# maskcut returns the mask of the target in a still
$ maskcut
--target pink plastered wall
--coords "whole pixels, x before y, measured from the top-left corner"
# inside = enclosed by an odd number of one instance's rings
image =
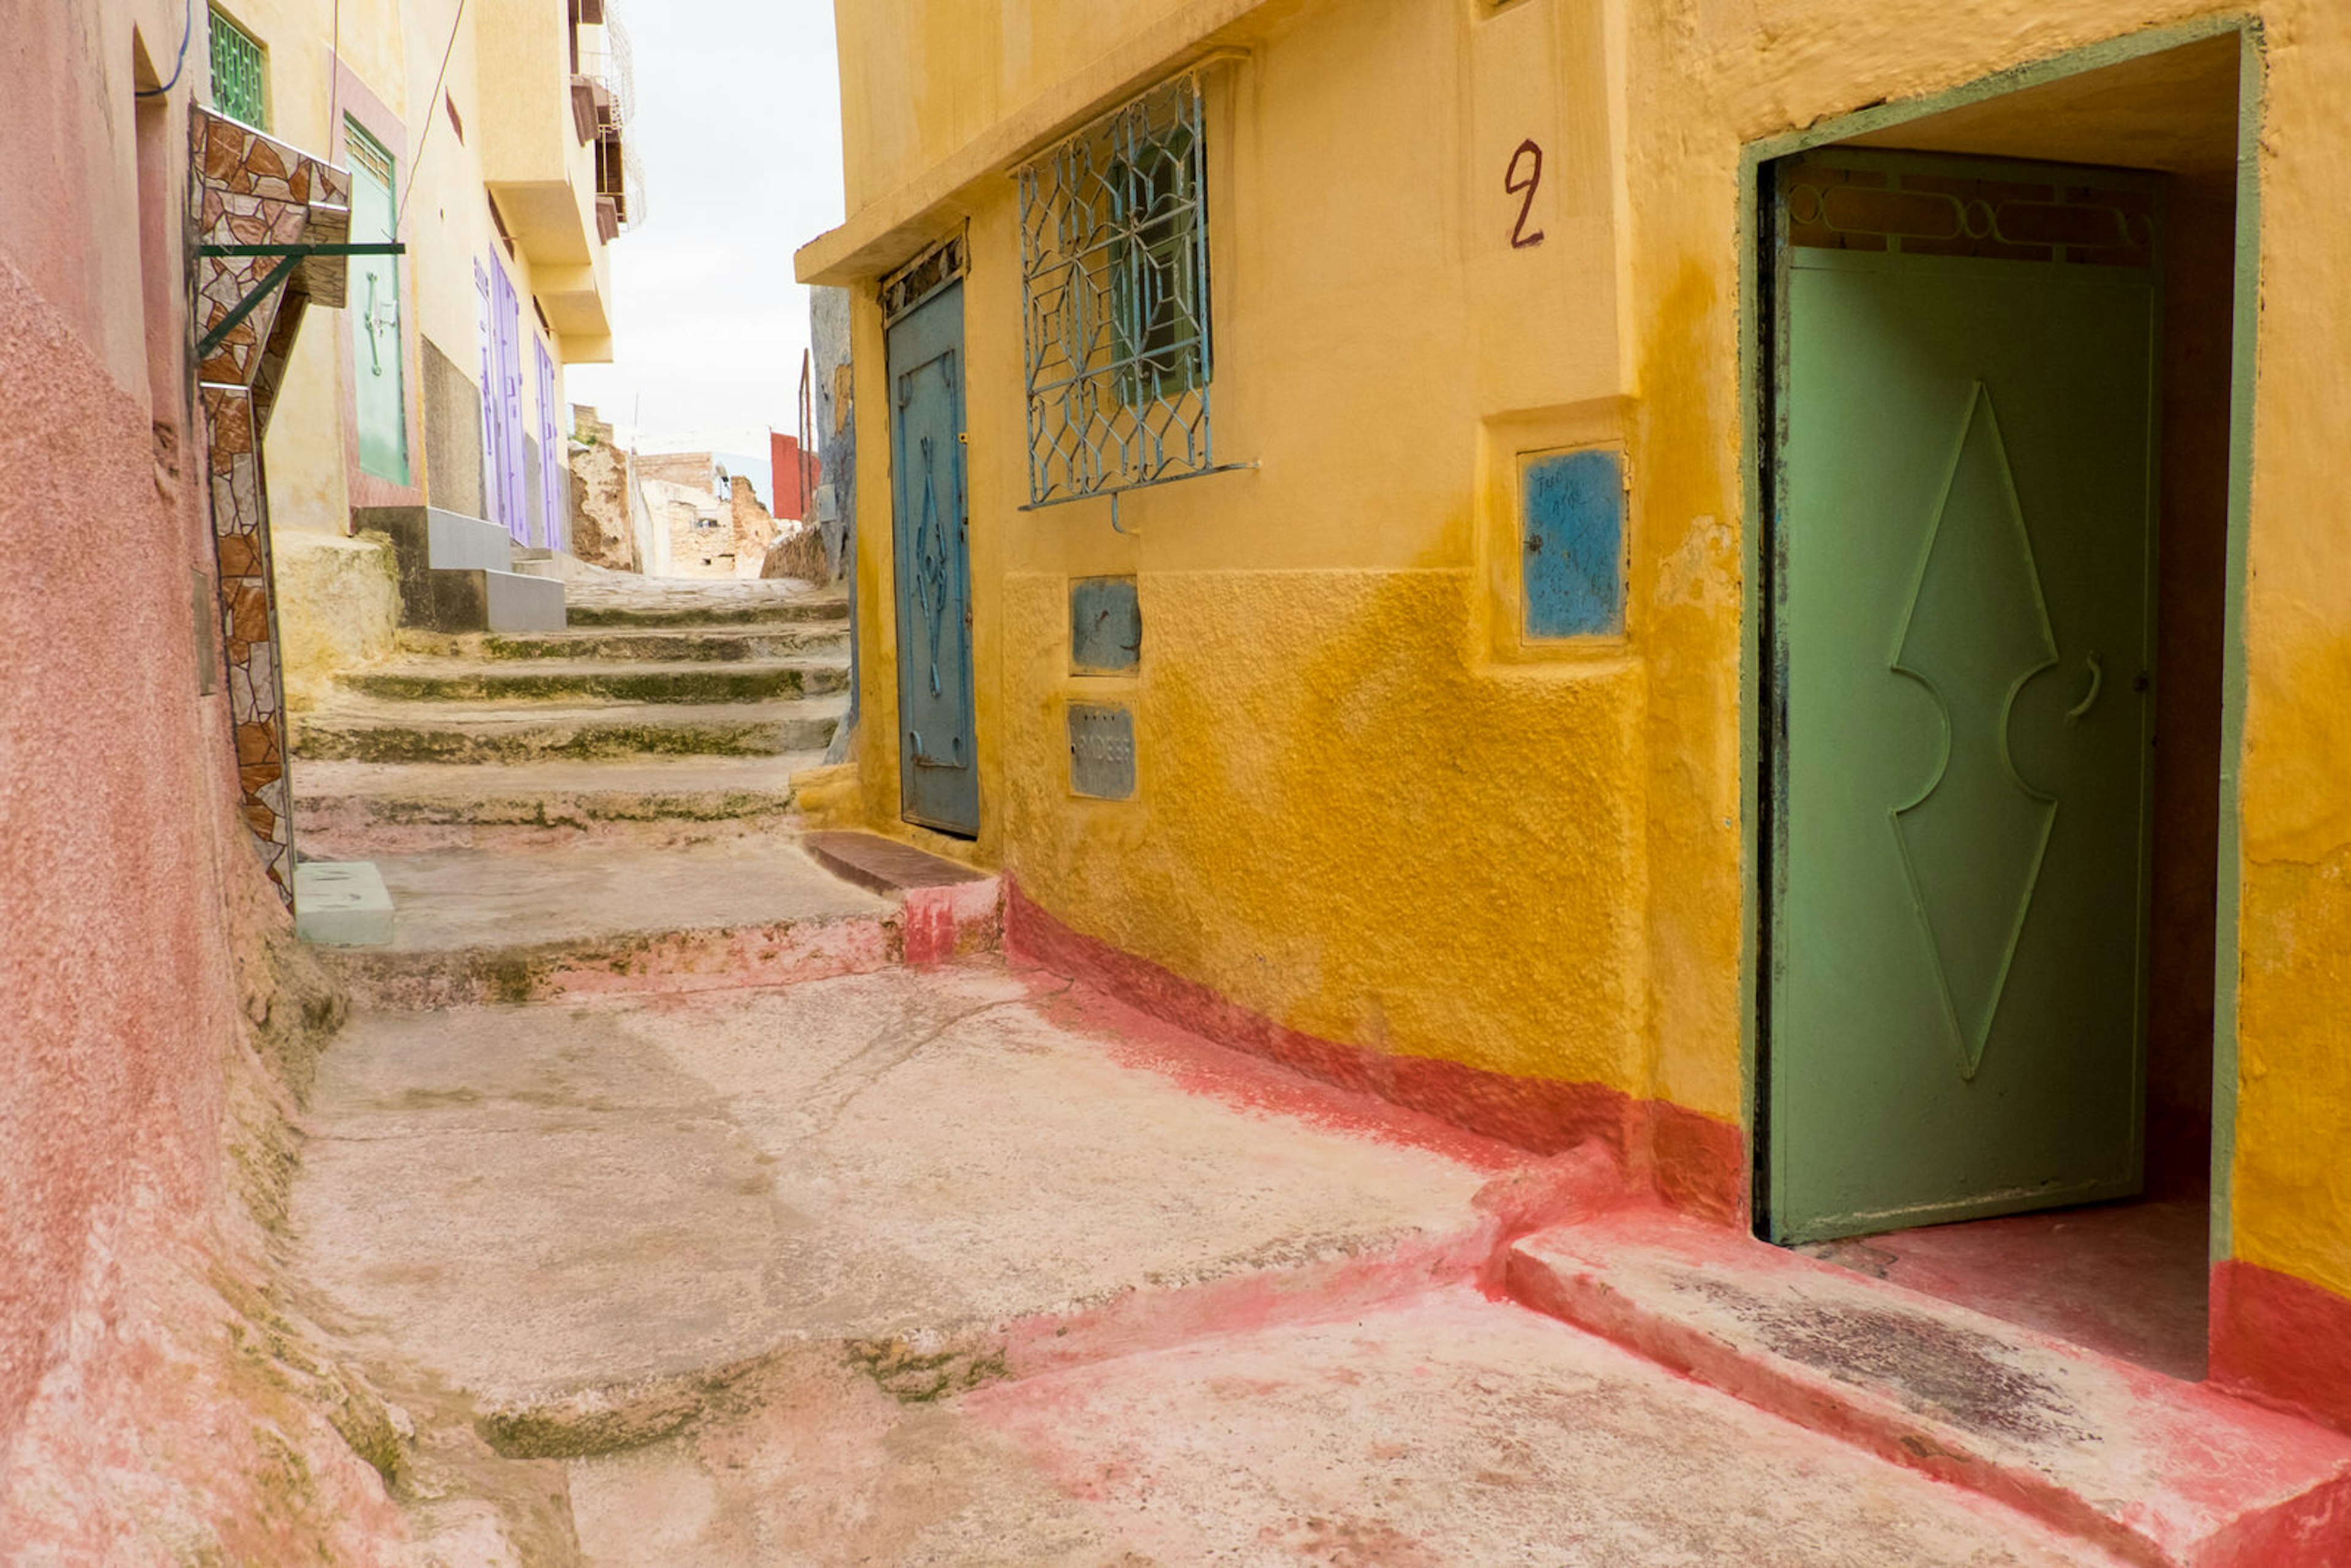
[[[183,19],[177,3],[0,1],[0,26],[13,40],[9,92],[0,98],[0,536],[8,545],[0,587],[0,1477],[7,1477],[31,1407],[112,1356],[123,1305],[110,1291],[122,1266],[105,1238],[202,1226],[221,1188],[222,1082],[239,1027],[228,906],[268,913],[242,895],[261,870],[235,808],[233,753],[208,626],[212,556],[183,365],[150,361],[184,340],[175,245],[184,189],[189,88],[203,78],[200,37],[178,90],[147,111],[143,189],[133,37],[168,76]],[[159,247],[170,272],[149,278]]]

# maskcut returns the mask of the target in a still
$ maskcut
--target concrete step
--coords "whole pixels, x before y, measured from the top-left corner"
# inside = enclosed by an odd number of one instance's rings
[[[675,826],[780,821],[795,804],[791,774],[821,762],[819,752],[774,757],[684,757],[634,760],[453,764],[301,760],[292,773],[297,833],[307,853],[362,859],[376,852],[467,846],[481,841],[480,829],[566,836],[626,824]]]
[[[1527,1236],[1510,1249],[1506,1281],[1515,1298],[1803,1426],[1841,1437],[1883,1458],[1989,1496],[2136,1563],[2172,1568],[2237,1568],[2351,1561],[2351,1438],[1940,1301],[1763,1244],[1742,1233],[1648,1209],[1625,1209]]]
[[[380,531],[392,536],[403,565],[413,562],[417,570],[512,570],[518,551],[507,531],[498,524],[439,507],[358,507],[353,514],[355,529]]]
[[[1780,1421],[1596,1339],[1458,1286],[1299,1321],[1251,1319],[1200,1340],[925,1398],[927,1385],[855,1351],[825,1366],[813,1353],[741,1379],[672,1439],[571,1463],[569,1495],[583,1556],[611,1568],[762,1568],[767,1542],[823,1535],[830,1563],[1446,1565],[1466,1568],[2115,1568],[2115,1560],[2007,1511]],[[881,1377],[912,1383],[908,1396],[878,1397]]]
[[[626,627],[706,627],[814,623],[847,624],[846,601],[835,598],[737,602],[682,601],[635,604],[614,602],[574,602],[568,623],[576,626]]]
[[[587,839],[552,853],[532,849],[453,849],[371,856],[393,904],[393,937],[388,946],[336,950],[330,956],[357,1005],[392,1011],[627,992],[684,992],[726,987],[779,984],[878,968],[902,961],[933,962],[957,949],[925,931],[926,947],[910,953],[904,938],[907,912],[900,903],[844,883],[815,865],[789,831],[746,831],[722,841],[683,844]],[[996,883],[990,880],[985,906],[971,901],[972,928],[959,946],[976,952],[993,936]]]
[[[716,663],[635,663],[542,660],[486,664],[441,659],[410,659],[340,675],[344,688],[378,698],[431,702],[554,701],[584,698],[648,704],[731,704],[831,694],[847,689],[846,665],[801,658]]]
[[[482,630],[496,632],[525,632],[558,631],[566,625],[565,587],[562,581],[508,571],[484,571],[468,575],[478,578],[483,604]]]
[[[845,597],[837,591],[816,591],[804,584],[764,580],[665,580],[617,576],[573,584],[574,625],[664,627],[820,623],[845,624],[848,612]]]
[[[577,996],[628,988],[617,969],[581,968],[563,1006],[455,1009],[428,1016],[360,1010],[323,1061],[295,1208],[306,1277],[361,1320],[383,1323],[417,1364],[489,1406],[491,1441],[580,1453],[678,1419],[748,1365],[802,1348],[833,1367],[860,1353],[874,1381],[914,1400],[952,1371],[1026,1375],[1288,1313],[1324,1315],[1468,1275],[1495,1245],[1492,1219],[1473,1203],[1502,1152],[1468,1139],[1416,1142],[1411,1119],[1244,1059],[1087,1010],[1049,978],[978,964],[915,971],[874,963],[872,972],[758,989],[720,980],[688,997]],[[402,944],[426,948],[420,906],[468,874],[506,904],[467,924],[477,943],[645,903],[623,858],[559,884],[536,871],[523,885],[496,856],[379,862],[398,903]],[[785,900],[838,934],[883,917],[883,900],[774,862],[711,856],[657,876],[729,919],[771,918]],[[378,958],[353,949],[328,956],[346,974]]]
[[[723,628],[575,628],[563,632],[489,636],[474,640],[480,656],[504,660],[607,660],[639,663],[658,662],[733,663],[770,658],[847,656],[847,625],[816,622]]]
[[[838,695],[758,703],[514,705],[405,701],[350,695],[323,708],[294,716],[296,757],[299,760],[467,763],[687,756],[760,757],[824,749],[845,710],[846,697]]]
[[[435,507],[360,507],[352,514],[356,528],[384,533],[393,543],[403,624],[448,632],[530,632],[561,630],[566,622],[564,584],[515,570],[516,548],[505,529],[495,524]]]

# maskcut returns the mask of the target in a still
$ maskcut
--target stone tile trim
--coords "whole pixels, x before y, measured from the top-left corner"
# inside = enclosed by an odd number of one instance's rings
[[[290,909],[293,900],[292,812],[287,777],[287,739],[262,453],[263,438],[304,313],[310,303],[341,307],[348,263],[338,257],[310,257],[229,333],[197,370],[216,557],[225,662],[243,811],[271,880]],[[192,111],[192,204],[201,244],[278,245],[344,242],[349,235],[350,173],[200,107]],[[278,258],[192,256],[194,329],[199,339],[226,317],[277,265]]]

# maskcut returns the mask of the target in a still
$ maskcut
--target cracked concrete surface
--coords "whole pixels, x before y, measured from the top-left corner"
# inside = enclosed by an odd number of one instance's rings
[[[1445,1154],[1364,1137],[1189,1092],[1165,1073],[1122,1063],[1081,1029],[1048,1016],[1054,985],[976,967],[858,975],[782,988],[368,1017],[354,1023],[323,1061],[293,1215],[304,1271],[348,1322],[392,1353],[488,1401],[515,1406],[726,1366],[798,1344],[977,1331],[1157,1284],[1408,1245],[1471,1228],[1470,1197],[1487,1172]]]
[[[1336,1319],[1230,1333],[982,1389],[947,1406],[901,1406],[844,1375],[799,1367],[738,1415],[643,1450],[572,1462],[569,1486],[584,1557],[597,1568],[868,1563],[962,1565],[1318,1564],[1421,1568],[1447,1564],[1693,1565],[1743,1562],[1785,1568],[2053,1568],[2114,1561],[1958,1490],[1893,1467],[1691,1385],[1603,1341],[1456,1287]]]
[[[298,1268],[329,1321],[414,1409],[435,1540],[467,1562],[576,1561],[608,1568],[678,1564],[1680,1563],[2051,1565],[2109,1561],[2015,1514],[1687,1382],[1562,1322],[1477,1292],[1477,1264],[1501,1244],[1488,1184],[1543,1178],[1520,1155],[1182,1036],[1053,977],[976,965],[862,974],[784,987],[359,1017],[322,1061],[292,1218]],[[466,1475],[503,1500],[468,1511]]]

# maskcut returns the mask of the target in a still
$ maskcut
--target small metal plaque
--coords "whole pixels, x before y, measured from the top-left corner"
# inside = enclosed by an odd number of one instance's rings
[[[1132,710],[1123,706],[1073,703],[1067,707],[1071,790],[1078,795],[1108,800],[1131,800],[1135,790],[1135,755]]]
[[[1135,580],[1130,576],[1073,579],[1070,590],[1071,664],[1073,674],[1129,674],[1140,667],[1140,617]]]

